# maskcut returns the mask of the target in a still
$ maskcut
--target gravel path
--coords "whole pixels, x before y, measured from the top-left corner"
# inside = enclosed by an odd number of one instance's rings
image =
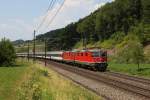
[[[93,91],[99,95],[105,98],[102,99],[118,100],[146,100],[146,99],[136,95],[132,93],[130,93],[126,91],[121,90],[117,88],[114,88],[110,86],[103,83],[98,82],[91,79],[86,78],[82,76],[76,74],[65,70],[57,67],[54,67],[57,65],[49,64],[48,67],[54,70],[60,74],[66,77],[79,84]]]

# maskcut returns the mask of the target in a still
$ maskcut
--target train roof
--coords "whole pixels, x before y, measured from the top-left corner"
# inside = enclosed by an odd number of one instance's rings
[[[48,54],[62,54],[64,52],[62,51],[47,51],[46,53]],[[44,53],[46,52],[35,52],[35,54],[46,54]],[[15,53],[18,54],[28,54],[27,52],[23,52],[25,53]],[[31,54],[33,54],[33,52],[29,52],[30,55]]]
[[[99,49],[93,49],[81,50],[75,49],[71,51],[64,51],[67,52],[99,52],[102,51],[100,52],[105,51],[107,50]]]
[[[76,50],[68,51],[47,51],[47,54],[63,54],[63,52],[102,52],[107,50],[97,49],[90,49],[84,50],[80,50],[74,49]],[[35,54],[45,54],[45,52],[35,52]],[[25,53],[15,53],[19,55],[19,54],[23,55],[21,54],[29,54],[27,52],[23,52]],[[33,54],[33,52],[29,52],[30,55],[31,54]]]

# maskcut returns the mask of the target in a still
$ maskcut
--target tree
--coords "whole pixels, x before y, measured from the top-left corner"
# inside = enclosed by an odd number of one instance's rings
[[[118,58],[118,60],[119,60],[124,63],[134,63],[138,65],[138,70],[140,69],[139,67],[140,63],[144,60],[144,54],[142,44],[139,42],[138,37],[137,37],[134,35],[128,35],[124,40],[121,46],[120,47],[120,48],[117,54]]]
[[[99,36],[101,41],[102,41],[109,38],[115,31],[114,30],[115,23],[114,20],[114,13],[115,13],[114,9],[113,5],[114,7],[114,3],[107,3],[106,5],[101,8],[97,14],[96,18],[95,29],[96,32]]]
[[[150,24],[150,12],[149,14],[150,10],[150,1],[148,0],[141,0],[142,2],[142,15],[144,23],[149,24]]]
[[[139,41],[145,45],[149,43],[148,42],[150,41],[150,32],[149,34],[150,30],[150,24],[138,23],[140,24],[135,25],[137,26],[132,27],[132,30],[131,30],[133,34],[134,34],[141,40]]]
[[[82,38],[86,38],[87,42],[86,40],[87,43],[92,42],[98,40],[98,39],[94,37],[97,37],[95,33],[95,16],[96,18],[95,14],[91,14],[90,16],[86,17],[86,19],[85,19],[81,22],[78,24],[77,28],[77,32],[79,32],[82,36]]]
[[[3,66],[8,66],[13,64],[15,61],[16,55],[15,50],[12,43],[7,39],[6,40],[5,38],[1,40],[0,43],[0,66],[5,65]]]
[[[138,71],[140,69],[139,66],[139,65],[143,60],[144,57],[143,48],[140,42],[135,41],[131,41],[130,44],[129,49],[130,47],[130,52],[129,52],[131,56],[131,58],[134,64],[135,62],[138,66]],[[132,47],[131,45],[132,43]]]

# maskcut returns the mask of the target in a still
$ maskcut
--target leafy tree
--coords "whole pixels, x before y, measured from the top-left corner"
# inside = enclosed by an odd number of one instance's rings
[[[99,12],[96,17],[96,21],[95,30],[98,35],[99,33],[100,39],[102,42],[104,39],[108,39],[112,34],[114,31],[115,33],[114,28],[114,14],[113,13],[115,12],[113,6],[115,5],[112,3],[108,3],[100,9]]]
[[[132,28],[131,30],[132,34],[136,35],[140,40],[140,42],[144,44],[144,45],[148,43],[150,40],[150,33],[149,35],[150,29],[150,25],[142,23],[139,23],[139,24],[133,27]]]
[[[145,59],[146,63],[150,63],[150,46],[148,49],[147,47],[147,51],[146,49],[144,54],[145,55]]]
[[[95,33],[95,15],[93,14],[90,16],[89,16],[84,20],[79,23],[77,27],[77,32],[79,32],[82,36],[82,38],[86,38],[88,43],[91,42],[98,40],[98,38],[96,38],[97,36]]]
[[[68,25],[64,28],[60,29],[59,29],[49,32],[44,35],[42,35],[39,37],[37,37],[37,39],[41,39],[42,41],[42,38],[47,38],[48,40],[48,50],[67,50],[72,48],[75,44],[75,42],[76,44],[78,40],[79,42],[81,38],[80,34],[76,31],[77,24],[76,23],[72,23]]]
[[[134,63],[138,65],[138,71],[139,69],[139,65],[144,59],[144,54],[142,45],[139,41],[137,37],[134,35],[128,35],[125,39],[120,47],[118,52],[117,53],[118,60],[123,63]]]
[[[150,10],[150,1],[148,0],[141,0],[142,2],[142,15],[144,23],[149,24],[150,24],[150,12],[149,14]]]
[[[119,42],[123,41],[124,37],[125,37],[125,33],[121,32],[117,32],[115,33],[111,36],[111,40],[112,39],[117,43],[121,43]]]
[[[3,66],[8,66],[13,64],[15,62],[16,54],[12,43],[8,40],[4,38],[4,40],[3,38],[0,42],[0,66],[5,65]]]

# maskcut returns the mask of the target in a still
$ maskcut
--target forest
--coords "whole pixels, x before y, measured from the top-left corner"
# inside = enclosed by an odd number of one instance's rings
[[[148,0],[115,0],[114,2],[108,3],[101,7],[97,10],[84,18],[81,19],[77,22],[72,23],[63,28],[54,30],[37,36],[36,39],[42,41],[46,39],[48,40],[48,46],[50,50],[68,50],[74,48],[76,44],[82,44],[83,42],[83,45],[94,44],[98,42],[99,42],[98,47],[105,48],[110,48],[108,49],[114,48],[115,44],[119,44],[124,38],[130,34],[136,35],[139,39],[140,41],[143,45],[147,45],[149,43],[150,39],[150,33],[149,35],[150,29],[150,1]],[[115,42],[117,43],[112,43]]]

